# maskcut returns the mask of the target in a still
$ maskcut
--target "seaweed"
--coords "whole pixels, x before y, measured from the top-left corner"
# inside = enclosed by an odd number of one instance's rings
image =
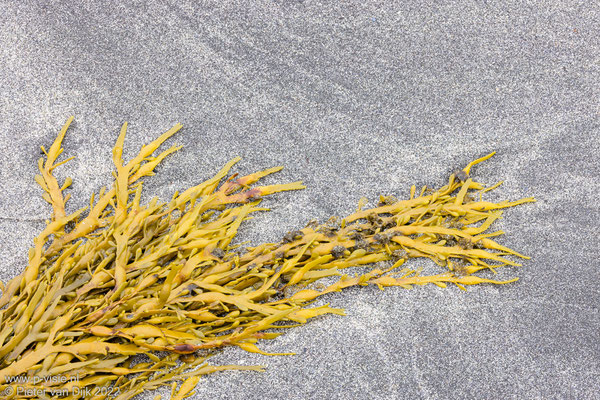
[[[259,180],[282,169],[277,167],[239,177],[228,173],[240,159],[233,158],[214,177],[173,196],[169,202],[152,201],[141,205],[142,178],[149,177],[164,158],[181,148],[176,146],[155,154],[160,146],[182,128],[179,123],[140,150],[128,163],[121,158],[128,124],[124,123],[113,150],[114,180],[112,187],[91,196],[89,207],[67,214],[65,207],[71,178],[60,184],[52,171],[70,159],[57,162],[72,116],[39,162],[40,175],[35,177],[53,211],[44,230],[35,238],[26,269],[6,285],[1,284],[0,313],[0,390],[6,399],[29,397],[24,389],[37,390],[37,398],[128,399],[144,391],[171,384],[173,400],[190,396],[200,376],[228,369],[263,371],[262,366],[208,365],[207,358],[226,346],[236,346],[246,351],[268,355],[256,345],[261,340],[275,339],[287,328],[304,324],[310,319],[325,314],[344,315],[344,309],[310,305],[316,298],[353,286],[404,287],[432,284],[442,287],[452,284],[464,290],[466,285],[511,283],[518,279],[492,280],[474,274],[480,271],[519,265],[512,257],[528,258],[490,239],[504,232],[489,232],[492,223],[500,217],[503,209],[536,200],[531,198],[493,203],[481,200],[481,195],[489,189],[468,176],[473,166],[491,157],[493,153],[474,161],[450,176],[446,185],[436,190],[423,188],[418,196],[414,185],[408,200],[382,196],[377,207],[362,211],[363,199],[356,212],[342,219],[333,218],[323,224],[312,221],[305,227],[285,234],[281,242],[243,248],[232,244],[241,224],[255,213],[267,210],[259,206],[263,198],[279,192],[304,189],[302,182],[257,186]],[[418,269],[401,268],[409,258],[429,258],[445,269],[442,273],[426,276]],[[368,272],[352,276],[342,274],[345,268],[370,265],[387,261],[386,269],[370,267]],[[337,279],[334,283],[314,288],[308,285],[327,277]],[[48,379],[59,375],[68,379]],[[143,354],[150,361],[139,361]]]

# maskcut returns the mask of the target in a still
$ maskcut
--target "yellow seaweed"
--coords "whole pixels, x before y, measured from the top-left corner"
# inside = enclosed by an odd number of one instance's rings
[[[411,186],[409,200],[380,196],[380,206],[364,210],[365,198],[360,200],[356,212],[340,220],[334,218],[322,224],[314,223],[285,235],[280,242],[245,248],[232,244],[242,223],[265,209],[259,207],[263,197],[283,191],[304,189],[301,182],[254,187],[259,180],[282,169],[278,166],[241,177],[228,173],[240,159],[235,157],[210,179],[173,196],[166,204],[154,199],[145,205],[139,204],[143,188],[141,178],[153,175],[156,165],[181,147],[174,146],[154,156],[160,146],[182,128],[179,123],[146,146],[128,163],[121,159],[128,125],[124,123],[113,150],[114,184],[92,195],[88,207],[68,215],[65,210],[71,178],[60,184],[52,171],[69,160],[58,161],[71,116],[39,164],[40,175],[34,177],[54,211],[47,225],[34,241],[25,271],[6,285],[0,285],[0,390],[8,399],[27,398],[16,393],[16,386],[44,390],[46,398],[80,398],[81,389],[93,389],[87,398],[126,400],[146,390],[172,384],[172,399],[184,399],[191,394],[201,375],[232,369],[262,371],[262,366],[206,365],[206,358],[226,346],[236,346],[246,351],[268,355],[292,354],[262,352],[256,342],[273,339],[281,334],[280,330],[306,323],[308,319],[327,314],[344,315],[344,309],[309,305],[317,298],[351,286],[404,287],[432,284],[445,288],[449,282],[461,289],[475,284],[506,284],[517,280],[493,280],[472,274],[481,270],[519,264],[508,257],[529,258],[490,239],[504,233],[488,231],[503,209],[536,200],[529,198],[494,203],[481,200],[481,195],[499,185],[488,188],[468,176],[473,166],[491,157],[493,153],[469,163],[465,168],[449,177],[447,185],[437,190]],[[399,269],[408,259],[427,257],[446,269],[441,273],[424,277],[418,269]],[[387,262],[388,268],[374,268],[353,277],[342,274],[345,268],[368,265],[377,262]],[[310,286],[314,281],[339,276],[337,281],[327,286]],[[54,375],[78,377],[63,383],[44,379]],[[151,361],[133,365],[134,358],[145,353]],[[9,380],[13,376],[26,376],[27,384]]]

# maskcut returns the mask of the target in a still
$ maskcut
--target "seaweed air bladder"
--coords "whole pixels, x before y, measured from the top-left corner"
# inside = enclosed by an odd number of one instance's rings
[[[482,201],[482,194],[498,185],[488,188],[470,178],[471,167],[491,157],[493,153],[469,163],[465,168],[450,175],[446,185],[438,189],[412,187],[408,199],[381,197],[379,206],[365,210],[363,200],[354,214],[320,224],[315,222],[284,235],[281,241],[245,248],[232,244],[241,224],[266,208],[260,208],[261,199],[279,192],[304,189],[301,182],[261,186],[259,180],[282,169],[277,167],[244,176],[229,173],[240,158],[234,158],[210,179],[173,196],[167,203],[154,199],[147,204],[140,203],[144,180],[164,158],[181,148],[175,146],[159,152],[159,147],[182,128],[179,123],[144,147],[128,162],[121,158],[128,123],[123,125],[113,150],[114,183],[90,197],[89,206],[68,214],[65,207],[71,178],[59,183],[53,174],[55,168],[71,159],[58,160],[63,151],[62,142],[72,120],[71,116],[38,164],[40,173],[34,177],[54,211],[42,232],[34,240],[25,270],[6,285],[0,284],[0,391],[6,399],[26,398],[71,399],[128,399],[140,393],[166,385],[172,387],[171,399],[182,399],[191,395],[201,376],[226,369],[262,371],[262,366],[210,365],[206,359],[226,346],[236,346],[246,351],[268,355],[257,345],[322,314],[344,314],[344,310],[327,305],[311,306],[315,299],[348,287],[374,285],[378,287],[428,285],[464,287],[479,284],[507,284],[518,280],[490,280],[477,275],[480,271],[520,265],[516,260],[529,258],[496,242],[502,232],[489,230],[505,208],[536,201],[532,198],[497,202]],[[444,270],[436,275],[422,275],[419,270],[402,267],[411,258],[430,258]],[[344,268],[364,266],[364,273],[353,276],[344,275]],[[333,283],[326,286],[308,284],[333,277]]]

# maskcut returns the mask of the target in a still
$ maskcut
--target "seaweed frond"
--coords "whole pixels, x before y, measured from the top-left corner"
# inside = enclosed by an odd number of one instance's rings
[[[281,241],[247,248],[231,245],[242,223],[266,208],[259,207],[263,197],[284,191],[304,189],[302,182],[257,186],[257,181],[282,169],[277,167],[240,177],[229,172],[240,159],[235,157],[210,179],[173,196],[167,203],[155,199],[144,205],[140,203],[143,186],[141,178],[153,175],[157,164],[181,147],[174,146],[155,155],[159,147],[182,127],[178,124],[144,147],[127,163],[121,158],[128,124],[123,125],[113,150],[114,182],[110,188],[91,196],[89,207],[66,215],[64,190],[72,183],[70,179],[59,185],[52,170],[69,159],[57,163],[72,116],[39,163],[40,174],[35,178],[53,209],[52,218],[34,241],[25,270],[2,289],[0,320],[0,390],[6,393],[17,387],[43,390],[49,398],[75,398],[87,388],[93,399],[128,399],[144,391],[182,380],[178,390],[173,386],[173,399],[188,397],[202,375],[228,369],[262,370],[261,366],[208,366],[207,357],[226,346],[236,346],[246,351],[268,355],[257,346],[259,340],[276,338],[282,329],[306,323],[309,319],[325,314],[344,314],[344,310],[327,306],[311,307],[311,303],[321,296],[353,286],[404,287],[432,284],[442,287],[452,284],[464,290],[466,285],[511,283],[517,278],[501,281],[473,275],[481,270],[520,265],[514,259],[527,257],[492,240],[503,233],[490,231],[491,224],[501,217],[503,209],[536,200],[528,198],[513,201],[487,202],[475,197],[489,190],[469,176],[471,168],[494,154],[476,160],[450,176],[446,185],[436,190],[423,188],[418,195],[414,185],[407,200],[381,196],[379,206],[364,210],[365,200],[361,199],[356,213],[321,224],[314,222],[284,235]],[[423,276],[418,269],[401,268],[409,258],[428,258],[445,269],[437,275]],[[343,269],[388,261],[388,269],[369,267],[367,272],[351,277],[343,274]],[[307,286],[313,282],[337,276],[336,282],[318,289]],[[135,363],[144,354],[151,361]],[[63,376],[78,379],[47,379],[53,376]],[[21,398],[14,389],[8,398]],[[10,378],[24,375],[25,381]]]

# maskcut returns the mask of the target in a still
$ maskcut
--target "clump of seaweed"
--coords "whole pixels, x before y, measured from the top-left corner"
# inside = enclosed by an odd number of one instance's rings
[[[71,117],[39,163],[40,174],[35,179],[44,191],[43,196],[53,207],[52,218],[34,242],[25,271],[0,289],[0,390],[6,399],[29,398],[25,389],[34,390],[38,398],[128,399],[144,391],[171,384],[173,400],[188,397],[202,375],[223,370],[262,370],[261,366],[209,365],[205,362],[211,353],[229,345],[265,355],[257,346],[258,340],[277,338],[283,329],[304,324],[308,319],[325,314],[343,314],[343,310],[327,306],[309,307],[317,297],[352,286],[365,285],[412,287],[431,283],[444,288],[449,282],[461,288],[480,283],[505,284],[517,280],[498,281],[472,275],[478,271],[519,264],[505,256],[528,258],[490,239],[504,232],[486,233],[505,208],[535,200],[531,198],[496,203],[481,201],[481,194],[488,190],[468,176],[472,166],[491,157],[493,153],[477,160],[450,176],[447,184],[438,190],[423,188],[418,196],[414,185],[407,201],[383,196],[378,207],[353,213],[340,221],[336,219],[321,225],[313,222],[303,228],[285,234],[280,243],[268,243],[242,250],[231,244],[242,222],[258,211],[267,210],[258,206],[265,195],[304,188],[301,182],[256,187],[258,180],[280,170],[280,166],[244,176],[227,176],[239,157],[229,162],[212,178],[173,196],[167,203],[154,199],[145,205],[141,205],[142,178],[152,175],[157,164],[180,147],[172,147],[154,156],[159,146],[182,127],[178,124],[144,147],[127,163],[121,159],[127,124],[123,125],[113,150],[115,184],[91,197],[89,207],[67,215],[65,206],[70,178],[60,185],[52,171],[67,161],[57,162]],[[436,275],[422,276],[419,270],[400,268],[408,258],[427,257],[448,270]],[[374,268],[363,274],[351,277],[341,273],[345,268],[372,264],[387,261],[392,265],[385,269]],[[305,287],[312,282],[339,275],[337,282],[318,290]],[[139,355],[146,355],[149,361],[139,361]],[[59,375],[68,379],[47,379]]]

